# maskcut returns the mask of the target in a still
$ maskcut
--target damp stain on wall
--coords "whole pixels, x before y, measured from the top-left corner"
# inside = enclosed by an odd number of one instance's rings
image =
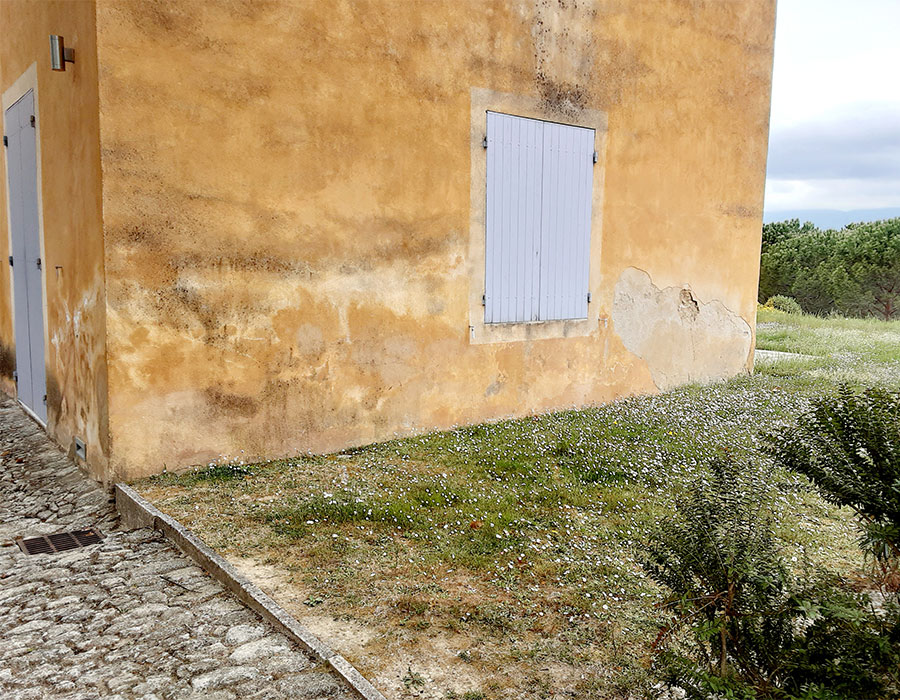
[[[0,344],[0,375],[12,381],[16,367],[15,352],[14,347],[1,343]]]
[[[109,458],[109,436],[107,427],[106,360],[104,353],[105,321],[103,310],[103,287],[98,283],[91,288],[84,290],[75,304],[71,305],[68,298],[59,289],[54,305],[59,311],[50,339],[53,361],[47,372],[47,398],[48,412],[56,426],[56,437],[62,446],[69,446],[76,436],[86,443],[90,457],[89,468],[95,475],[102,476]]]

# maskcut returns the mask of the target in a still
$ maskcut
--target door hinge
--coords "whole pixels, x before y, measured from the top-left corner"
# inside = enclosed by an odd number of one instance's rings
[[[39,269],[42,269],[42,263],[41,258],[37,258],[37,262],[36,260],[38,270]]]
[[[487,149],[488,145],[488,140],[486,134],[483,138],[482,143],[483,148],[486,149]]]
[[[30,125],[33,129],[35,126],[35,115],[30,115]]]
[[[12,255],[11,254],[8,258],[9,266],[12,267],[13,267],[14,263],[13,260],[14,260]]]
[[[591,302],[591,294],[592,293],[588,292],[586,297],[587,299],[587,303],[590,304]]]
[[[5,135],[3,137],[3,145],[6,147],[8,147],[8,137],[9,136]]]

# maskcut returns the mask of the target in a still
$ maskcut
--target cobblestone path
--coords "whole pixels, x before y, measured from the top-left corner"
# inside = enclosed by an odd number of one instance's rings
[[[4,700],[51,698],[72,700],[137,698],[166,700],[183,698],[226,699],[294,698],[348,700],[356,694],[313,657],[277,633],[154,531],[116,532],[117,518],[109,495],[84,476],[13,401],[0,397],[0,697]],[[12,541],[15,537],[47,534],[97,525],[107,537],[99,544],[54,555],[24,555]]]

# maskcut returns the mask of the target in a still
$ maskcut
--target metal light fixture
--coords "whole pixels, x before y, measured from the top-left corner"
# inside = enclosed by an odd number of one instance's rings
[[[74,54],[74,49],[65,47],[63,35],[50,35],[51,68],[55,71],[66,71],[65,63],[75,63]]]

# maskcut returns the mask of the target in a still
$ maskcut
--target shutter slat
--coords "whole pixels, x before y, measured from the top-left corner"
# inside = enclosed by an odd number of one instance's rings
[[[503,131],[504,137],[504,179],[505,183],[504,204],[504,219],[502,229],[502,242],[501,277],[502,296],[500,310],[501,320],[508,321],[514,320],[514,316],[510,316],[510,273],[512,262],[515,228],[514,214],[519,204],[514,165],[517,155],[512,141],[513,119],[505,119]]]
[[[595,147],[593,131],[585,131],[582,135],[581,142],[579,147],[581,164],[581,185],[579,199],[580,224],[578,274],[579,281],[577,313],[579,317],[588,318],[588,303],[587,298],[589,291],[591,215],[594,168],[593,157]]]
[[[546,319],[550,317],[549,301],[551,293],[551,276],[550,272],[551,260],[550,252],[551,226],[551,209],[546,203],[553,198],[551,191],[553,182],[551,176],[553,160],[549,142],[553,134],[542,128],[543,133],[542,144],[543,155],[542,162],[542,171],[541,238],[539,258],[540,276],[540,286],[539,319]]]
[[[496,132],[496,121],[487,116],[486,137],[489,145],[486,156],[486,211],[485,224],[486,228],[485,245],[485,266],[484,319],[485,323],[495,323],[494,311],[496,303],[495,298],[495,284],[496,276],[494,268],[498,259],[496,247],[497,214],[498,208],[496,204],[498,183],[496,158],[500,150],[494,145],[497,141]]]
[[[543,131],[541,123],[535,120],[530,125],[530,137],[531,175],[529,179],[530,189],[528,200],[530,215],[530,221],[528,242],[527,279],[526,293],[529,295],[528,312],[525,320],[532,321],[539,320],[540,275],[541,221],[541,175],[543,164],[543,154],[542,141]]]

